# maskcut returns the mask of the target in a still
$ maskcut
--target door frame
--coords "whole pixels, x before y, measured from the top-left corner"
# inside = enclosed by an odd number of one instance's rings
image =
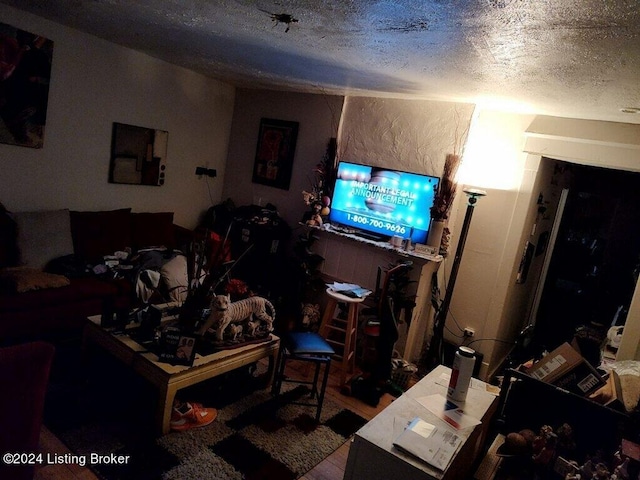
[[[528,321],[528,325],[536,326],[538,311],[545,285],[551,260],[555,249],[557,237],[564,213],[569,192],[569,188],[563,188],[561,192],[550,234],[547,251],[546,250],[541,272],[537,281],[534,297],[530,311]]]

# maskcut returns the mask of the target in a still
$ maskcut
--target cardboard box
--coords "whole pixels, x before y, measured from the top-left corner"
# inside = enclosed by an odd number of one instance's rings
[[[592,365],[587,361],[569,344],[565,342],[533,365],[527,372],[531,376],[541,381],[552,384],[559,387],[582,396],[586,395],[605,385],[603,378]]]

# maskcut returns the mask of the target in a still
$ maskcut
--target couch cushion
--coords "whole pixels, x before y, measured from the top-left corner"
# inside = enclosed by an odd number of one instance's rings
[[[105,256],[124,249],[131,246],[131,225],[130,220],[131,208],[108,211],[70,211],[71,229],[75,254],[89,262],[98,262]]]
[[[0,294],[0,313],[6,313],[20,311],[35,311],[53,306],[63,305],[71,309],[74,303],[90,299],[104,299],[108,297],[113,297],[119,295],[119,286],[102,280],[98,278],[88,277],[89,278],[70,279],[70,284],[64,287],[51,289],[33,291],[17,294],[4,293]]]
[[[33,290],[38,290],[52,288],[57,288],[69,285],[70,281],[67,277],[51,273],[47,273],[40,270],[28,267],[10,267],[0,271],[0,288],[4,291],[22,293]]]
[[[132,246],[137,249],[152,247],[164,246],[171,249],[176,247],[176,242],[173,222],[174,212],[160,212],[156,213],[146,212],[140,213],[131,213],[131,222]]]
[[[43,269],[49,261],[55,258],[73,253],[73,246],[71,234],[69,209],[60,210],[21,212],[14,213],[13,217],[17,225],[17,243],[20,254],[20,265],[39,269]]]

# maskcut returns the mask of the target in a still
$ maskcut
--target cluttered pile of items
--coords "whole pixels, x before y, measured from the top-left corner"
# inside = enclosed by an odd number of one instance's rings
[[[565,343],[536,361],[530,360],[507,372],[503,380],[498,417],[499,433],[491,446],[476,478],[523,479],[592,479],[605,480],[640,479],[640,433],[637,408],[640,395],[640,362],[630,361],[609,363],[607,372],[595,367],[579,352],[575,345]]]

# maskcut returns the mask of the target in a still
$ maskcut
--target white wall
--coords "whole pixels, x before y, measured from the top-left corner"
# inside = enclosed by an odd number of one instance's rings
[[[311,189],[310,179],[314,167],[323,159],[329,139],[337,137],[338,125],[342,113],[343,97],[318,94],[308,94],[248,89],[238,89],[231,133],[223,198],[231,198],[237,206],[256,204],[265,205],[269,203],[275,205],[281,215],[291,227],[295,227],[308,207],[304,204],[301,191]],[[286,190],[251,182],[260,122],[261,117],[299,122],[299,127],[290,188]]]
[[[416,100],[405,100],[389,98],[355,97],[348,97],[345,102],[344,114],[341,122],[338,146],[339,156],[342,160],[368,164],[419,173],[441,176],[446,155],[450,153],[461,154],[465,144],[474,105],[470,104]]]
[[[93,210],[132,207],[134,211],[174,211],[176,223],[192,228],[204,210],[220,200],[234,103],[234,88],[190,71],[6,6],[0,5],[1,22],[50,38],[54,43],[53,60],[44,147],[37,149],[0,144],[0,200],[9,210],[18,211],[62,208]],[[166,184],[158,187],[108,184],[108,175],[113,121],[169,131]],[[198,179],[194,172],[197,165],[218,169],[218,178],[209,180],[210,192],[205,179]]]
[[[484,367],[489,368],[496,350],[504,350],[504,343],[512,340],[510,333],[521,319],[511,320],[512,326],[502,320],[505,311],[513,311],[513,290],[515,286],[515,277],[523,243],[524,220],[533,195],[531,184],[526,186],[525,178],[535,179],[535,172],[529,174],[526,165],[526,156],[523,152],[524,132],[533,117],[488,110],[477,110],[472,122],[460,176],[460,182],[467,186],[484,189],[488,195],[480,199],[476,205],[462,259],[451,306],[451,312],[457,324],[452,323],[448,340],[460,344],[460,329],[471,326],[475,331],[472,347],[484,355]],[[453,220],[460,225],[466,211],[467,200],[465,195],[458,195]],[[454,233],[452,249],[457,247],[458,236]]]

